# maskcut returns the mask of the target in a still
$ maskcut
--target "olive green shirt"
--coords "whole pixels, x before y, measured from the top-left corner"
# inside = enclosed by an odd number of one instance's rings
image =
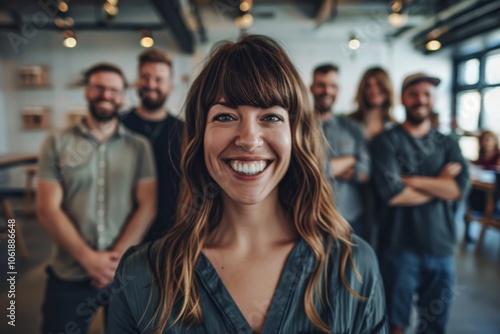
[[[120,124],[116,133],[105,142],[101,142],[95,139],[82,123],[50,134],[43,143],[38,172],[38,179],[59,181],[64,193],[61,207],[88,245],[97,250],[111,249],[135,208],[135,187],[138,181],[156,178],[153,158],[150,145],[146,138],[129,131]],[[84,270],[64,249],[57,245],[55,252],[51,259],[50,264],[58,277],[67,280],[80,280],[88,278]]]

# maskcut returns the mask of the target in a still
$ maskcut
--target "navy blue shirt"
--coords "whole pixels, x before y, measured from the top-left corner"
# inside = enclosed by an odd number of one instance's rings
[[[408,251],[435,256],[449,256],[453,254],[456,238],[455,224],[454,219],[453,202],[435,198],[425,204],[414,206],[387,206],[388,202],[405,188],[400,177],[409,176],[418,176],[437,177],[446,164],[456,161],[462,165],[462,172],[454,178],[462,194],[466,191],[469,183],[468,166],[463,157],[456,141],[432,128],[428,134],[420,138],[413,137],[406,132],[402,126],[398,126],[379,135],[374,141],[372,147],[372,158],[373,164],[372,175],[376,190],[384,206],[380,220],[379,245],[380,250],[393,252]]]
[[[352,240],[357,246],[353,246],[353,259],[363,279],[362,283],[357,279],[349,262],[346,268],[346,278],[351,287],[362,296],[366,297],[366,301],[357,300],[342,284],[339,273],[341,246],[336,244],[332,249],[329,257],[327,290],[330,303],[319,310],[322,320],[331,326],[331,333],[339,334],[348,333],[388,333],[384,293],[376,258],[371,248],[360,238],[353,236]],[[158,242],[149,247],[144,246],[135,252],[131,251],[124,257],[117,272],[117,282],[122,282],[114,289],[108,314],[107,334],[152,333],[152,325],[147,326],[158,304],[158,293],[152,281],[152,273],[148,262],[155,263],[155,255]],[[315,263],[312,251],[304,239],[299,239],[288,257],[276,290],[264,325],[263,334],[272,333],[294,334],[301,333],[320,333],[307,318],[304,308],[304,294]],[[223,284],[215,269],[206,257],[202,254],[196,263],[196,277],[204,320],[203,324],[187,328],[178,324],[164,330],[164,334],[189,333],[194,334],[251,334],[252,330]]]
[[[179,170],[181,155],[181,142],[184,123],[170,114],[163,121],[150,121],[142,119],[136,113],[134,108],[129,113],[123,116],[122,121],[127,128],[148,138],[152,146],[156,164],[158,193],[157,200],[157,216],[151,227],[144,238],[143,243],[155,240],[165,235],[169,228],[175,221],[175,215],[177,207],[180,184],[180,174]]]

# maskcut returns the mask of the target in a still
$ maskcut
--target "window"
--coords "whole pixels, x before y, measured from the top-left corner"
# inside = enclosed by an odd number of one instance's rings
[[[496,84],[500,83],[500,52],[496,52],[495,54],[488,55],[486,58],[485,72],[486,76],[486,83],[491,84]]]
[[[479,60],[475,58],[464,61],[461,65],[460,68],[460,83],[465,85],[469,85],[476,84],[479,80]]]
[[[500,45],[465,57],[457,58],[454,61],[454,67],[455,79],[453,87],[455,101],[454,106],[453,115],[456,116],[456,123],[458,128],[466,132],[474,132],[481,129],[490,130],[500,134]]]

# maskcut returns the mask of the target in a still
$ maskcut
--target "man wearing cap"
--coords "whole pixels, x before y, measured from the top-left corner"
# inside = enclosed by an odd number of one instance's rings
[[[467,166],[456,141],[438,132],[431,124],[431,115],[435,100],[435,88],[440,84],[440,79],[421,73],[415,73],[405,79],[402,86],[402,103],[406,110],[406,119],[403,124],[385,132],[375,139],[372,149],[373,171],[373,178],[378,195],[384,204],[380,218],[379,258],[386,294],[391,334],[402,333],[408,327],[413,300],[416,293],[419,314],[417,327],[419,333],[444,333],[450,306],[454,297],[453,288],[455,277],[453,254],[456,241],[456,234],[452,208],[452,202],[460,198],[465,191],[469,181]]]

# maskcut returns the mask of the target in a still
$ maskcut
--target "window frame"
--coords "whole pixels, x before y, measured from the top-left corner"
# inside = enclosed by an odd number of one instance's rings
[[[486,83],[486,75],[485,71],[486,65],[486,59],[489,53],[496,51],[500,52],[500,44],[486,48],[478,52],[463,55],[453,58],[453,74],[452,97],[452,117],[456,119],[458,115],[457,103],[459,94],[466,91],[478,91],[480,95],[480,107],[477,127],[478,131],[484,128],[484,124],[483,124],[485,112],[484,99],[485,91],[490,88],[500,87],[500,82],[493,84]],[[479,60],[479,77],[477,83],[473,84],[460,84],[460,68],[461,64],[471,59],[475,59],[475,58]]]

